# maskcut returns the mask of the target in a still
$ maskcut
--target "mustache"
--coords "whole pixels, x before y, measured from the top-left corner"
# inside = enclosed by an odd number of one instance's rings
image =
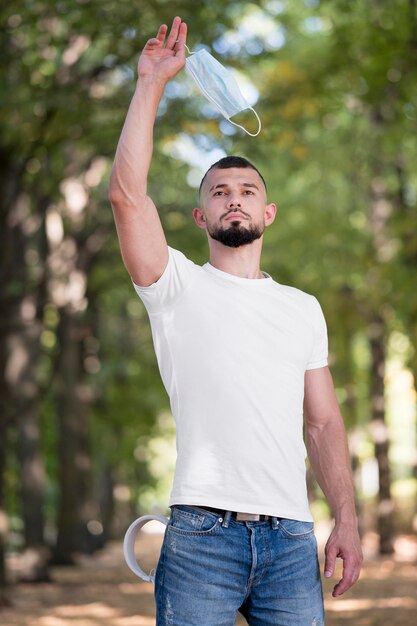
[[[240,213],[245,217],[249,219],[250,219],[250,215],[242,210],[240,209],[230,209],[220,216],[220,219],[222,219],[228,216],[229,214],[234,213]]]

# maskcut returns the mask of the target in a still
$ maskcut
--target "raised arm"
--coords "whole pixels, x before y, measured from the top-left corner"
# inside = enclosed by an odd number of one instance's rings
[[[166,25],[161,25],[155,38],[151,39],[146,43],[138,62],[138,83],[124,125],[117,148],[109,185],[109,198],[112,204],[123,261],[134,282],[141,286],[147,286],[158,280],[167,265],[168,251],[165,237],[156,207],[147,193],[147,179],[153,152],[153,129],[157,111],[166,83],[178,73],[185,64],[186,25],[179,17],[175,17],[168,38]]]
[[[362,554],[357,525],[352,478],[347,442],[343,420],[335,394],[332,378],[328,367],[307,370],[305,377],[305,398],[304,409],[306,421],[307,445],[311,465],[317,479],[328,501],[335,519],[335,525],[326,545],[325,577],[333,577],[336,557],[343,559],[343,570],[342,579],[334,586],[333,596],[341,595],[354,584],[359,576],[362,562]]]

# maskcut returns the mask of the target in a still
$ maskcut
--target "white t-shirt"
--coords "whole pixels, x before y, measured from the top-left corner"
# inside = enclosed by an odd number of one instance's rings
[[[245,279],[220,271],[208,263],[201,267],[189,260],[179,251],[169,248],[169,262],[161,278],[149,287],[134,286],[149,314],[156,354],[163,382],[169,395],[177,433],[177,458],[173,487],[169,503],[208,506],[220,509],[270,515],[308,521],[312,520],[307,499],[305,472],[306,451],[303,439],[303,403],[305,370],[327,366],[327,334],[325,321],[318,300],[295,288],[279,284],[267,275],[261,279]]]

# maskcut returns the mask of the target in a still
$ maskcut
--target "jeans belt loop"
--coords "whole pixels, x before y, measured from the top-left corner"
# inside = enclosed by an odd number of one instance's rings
[[[225,511],[224,518],[223,517],[222,527],[227,528],[228,528],[232,513],[231,511]]]
[[[274,516],[272,516],[271,519],[271,525],[273,530],[277,530],[279,525],[278,518]]]

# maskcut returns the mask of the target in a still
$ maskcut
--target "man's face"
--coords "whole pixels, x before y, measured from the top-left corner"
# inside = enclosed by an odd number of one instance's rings
[[[265,185],[256,171],[250,168],[229,168],[227,169],[214,169],[209,172],[203,184],[201,192],[201,209],[194,209],[194,217],[198,226],[207,230],[210,237],[229,247],[237,247],[248,244],[261,237],[267,225],[272,222],[275,215],[275,205],[267,204]]]

